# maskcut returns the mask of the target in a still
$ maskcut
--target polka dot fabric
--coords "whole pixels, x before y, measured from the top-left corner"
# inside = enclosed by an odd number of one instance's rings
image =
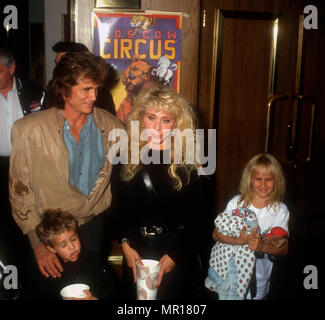
[[[233,273],[235,269],[236,274],[230,275],[234,281],[230,281],[230,286],[236,286],[236,293],[239,297],[244,298],[246,294],[252,274],[255,261],[254,251],[249,249],[247,245],[233,245],[217,242],[212,249],[210,259],[210,265],[216,272],[225,282],[229,275],[230,265],[234,264],[235,268],[231,268]],[[232,211],[226,211],[218,215],[215,221],[215,225],[218,231],[224,235],[228,236],[239,237],[243,227],[246,226],[246,231],[249,235],[258,224],[256,216],[254,212],[246,208],[239,208]],[[231,289],[232,293],[234,288]]]

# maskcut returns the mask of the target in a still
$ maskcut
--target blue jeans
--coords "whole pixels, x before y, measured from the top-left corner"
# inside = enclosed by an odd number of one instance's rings
[[[225,279],[219,276],[217,272],[211,267],[209,268],[208,272],[208,276],[205,281],[205,286],[209,289],[218,293],[219,297],[219,300],[243,300],[243,297],[241,297],[237,294],[238,284],[238,279],[236,269],[235,259],[232,257],[229,261],[229,269]]]

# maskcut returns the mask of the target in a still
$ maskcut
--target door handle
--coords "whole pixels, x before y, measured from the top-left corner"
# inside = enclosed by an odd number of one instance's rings
[[[275,105],[277,101],[284,100],[290,100],[307,101],[311,102],[311,116],[309,133],[307,154],[305,158],[303,163],[300,163],[300,165],[306,164],[311,161],[312,154],[313,136],[315,124],[316,101],[315,101],[314,97],[310,96],[305,96],[298,93],[294,93],[290,95],[286,94],[276,94],[272,95],[267,104],[266,130],[265,148],[264,151],[269,153],[271,149],[273,130],[273,110]],[[288,164],[293,164],[296,168],[298,164],[294,161],[288,160]],[[295,135],[292,142],[291,140],[291,146],[295,146]],[[296,130],[296,122],[294,125]]]
[[[311,112],[310,127],[309,131],[308,144],[307,155],[303,164],[305,164],[311,161],[312,151],[313,137],[315,122],[316,102],[315,98],[311,96],[306,96],[299,94],[294,94],[293,93],[292,98],[301,101],[309,101],[311,104]]]
[[[289,99],[289,95],[283,94],[275,94],[270,98],[267,104],[267,109],[266,128],[266,134],[265,147],[264,151],[266,152],[270,152],[272,139],[271,140],[272,134],[271,130],[273,130],[273,112],[272,112],[276,102],[281,100],[285,100]]]

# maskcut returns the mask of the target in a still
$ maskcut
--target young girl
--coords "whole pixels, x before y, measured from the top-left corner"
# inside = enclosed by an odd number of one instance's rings
[[[222,228],[218,225],[220,218],[215,220],[216,227],[213,233],[213,237],[217,242],[211,253],[209,275],[206,281],[206,285],[209,289],[219,292],[219,299],[223,294],[223,288],[220,292],[220,270],[216,266],[216,259],[215,250],[218,244],[224,244],[241,247],[247,251],[252,250],[260,253],[256,255],[256,292],[255,296],[248,289],[247,299],[263,299],[269,291],[269,281],[273,265],[270,256],[285,255],[288,250],[288,242],[284,241],[280,246],[275,245],[271,242],[262,240],[263,236],[270,233],[272,227],[279,227],[288,232],[288,225],[289,213],[287,208],[281,201],[284,195],[285,189],[285,182],[282,170],[278,161],[271,155],[267,153],[263,153],[255,156],[247,163],[242,174],[240,185],[240,194],[232,198],[227,205],[225,212],[233,212],[235,215],[235,209],[242,208],[247,208],[255,213],[259,227],[259,233],[256,227],[248,233],[247,228],[242,221],[238,225],[243,226],[237,237],[221,233]],[[228,282],[228,287],[232,285],[238,278],[241,272],[238,269],[234,271],[234,276]],[[237,267],[235,263],[233,267]]]

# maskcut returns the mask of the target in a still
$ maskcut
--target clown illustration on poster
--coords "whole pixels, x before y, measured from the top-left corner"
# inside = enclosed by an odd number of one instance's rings
[[[180,70],[182,16],[181,13],[157,12],[152,11],[138,12],[114,12],[106,10],[94,9],[93,14],[93,46],[94,54],[102,56],[117,72],[119,80],[111,91],[115,104],[118,117],[119,117],[123,123],[132,109],[135,98],[140,90],[154,83],[159,83],[171,87],[179,93]]]

